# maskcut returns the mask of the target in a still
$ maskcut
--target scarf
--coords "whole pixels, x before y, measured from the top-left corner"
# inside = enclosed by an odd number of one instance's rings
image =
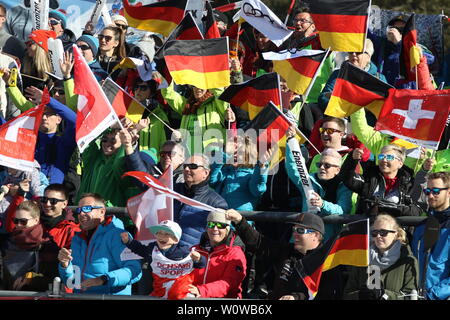
[[[47,234],[45,234],[42,226],[40,223],[35,226],[20,230],[16,229],[11,233],[12,241],[19,249],[29,251],[34,250],[38,250],[43,243],[49,241],[50,239]]]
[[[196,113],[198,108],[208,99],[212,97],[213,97],[213,95],[210,91],[206,91],[204,95],[198,99],[196,99],[193,97],[189,98],[183,110],[182,114],[185,115],[194,114]]]
[[[46,216],[48,215],[42,214],[40,217],[41,222],[47,230],[48,229],[52,229],[58,225],[59,223],[65,219],[65,212],[62,213],[62,214],[56,217]]]
[[[319,179],[316,174],[316,177],[318,182],[322,187],[325,192],[324,196],[322,198],[328,202],[337,203],[337,190],[341,181],[340,177],[341,176],[337,175],[333,178],[329,180],[323,180]]]
[[[397,240],[391,248],[382,254],[380,253],[374,244],[371,244],[370,249],[369,258],[370,260],[369,265],[376,265],[382,270],[386,269],[393,265],[400,258],[401,248],[401,242]]]

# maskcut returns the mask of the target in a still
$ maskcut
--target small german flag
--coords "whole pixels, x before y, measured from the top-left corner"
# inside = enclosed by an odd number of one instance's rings
[[[188,0],[168,0],[145,5],[134,6],[130,5],[130,0],[123,0],[124,14],[128,22],[129,26],[142,30],[144,30],[162,34],[167,37],[170,33],[180,22],[183,18]]]
[[[336,81],[332,94],[325,112],[326,115],[342,118],[350,115],[360,109],[365,107],[378,117],[384,102],[389,93],[388,90],[393,87],[386,83],[380,80],[361,69],[348,62],[344,62],[341,67],[340,72]]]
[[[106,96],[117,114],[119,118],[127,117],[135,123],[141,120],[143,114],[145,110],[145,108],[133,98],[117,84],[108,77],[103,84],[102,88]]]
[[[278,143],[285,135],[287,131],[292,124],[282,112],[282,111],[275,106],[272,102],[269,102],[259,113],[244,129],[245,132],[250,129],[254,129],[258,134],[258,141],[261,141],[267,143],[267,145],[273,145]]]
[[[279,84],[279,76],[274,72],[262,75],[258,77],[239,84],[230,85],[219,97],[219,99],[230,103],[248,112],[250,120],[254,119],[265,106],[271,101],[277,106],[281,106]]]
[[[220,32],[219,30],[213,14],[213,10],[209,1],[206,2],[206,7],[207,15],[203,18],[204,20],[205,40],[206,39],[220,38],[221,37]]]
[[[228,37],[221,38],[200,40],[179,40],[167,42],[164,48],[163,52],[168,69],[175,83],[180,84],[189,84],[201,89],[220,88],[230,86],[230,74],[228,56]]]
[[[330,270],[340,265],[347,265],[352,266],[365,267],[369,265],[369,219],[365,219],[347,224],[342,229],[339,234],[330,239],[320,247],[306,255],[304,258],[297,261],[296,268],[309,291],[311,299],[316,296],[319,289],[320,281],[323,272]]]
[[[321,44],[323,48],[331,48],[332,51],[355,52],[363,52],[364,44],[367,28],[370,0],[303,0],[309,6],[316,29],[319,31]]]
[[[322,61],[325,57],[326,53],[319,54],[308,56],[303,56],[291,59],[284,60],[278,61],[273,61],[273,67],[275,72],[279,73],[282,78],[286,80],[287,85],[289,89],[301,95],[305,94],[313,79]]]
[[[188,12],[183,19],[179,24],[171,33],[162,47],[158,49],[154,56],[155,68],[164,78],[169,85],[172,80],[172,78],[168,69],[166,63],[164,59],[163,52],[165,45],[168,41],[177,40],[197,40],[203,39],[203,35],[197,25],[193,17],[192,16],[191,12]]]
[[[421,52],[417,44],[417,31],[415,25],[415,16],[413,13],[408,20],[403,30],[402,37],[402,44],[400,56],[400,75],[405,79],[411,81],[416,81],[415,73],[413,68],[420,64],[421,56]]]

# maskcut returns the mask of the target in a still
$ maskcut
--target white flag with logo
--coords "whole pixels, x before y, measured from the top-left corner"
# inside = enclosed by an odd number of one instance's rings
[[[289,30],[286,26],[264,3],[259,0],[243,0],[240,12],[240,16],[244,19],[251,25],[271,40],[275,45],[279,47],[282,43],[290,37],[293,31]]]

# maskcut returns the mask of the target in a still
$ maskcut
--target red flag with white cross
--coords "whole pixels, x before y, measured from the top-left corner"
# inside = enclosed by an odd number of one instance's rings
[[[21,114],[15,118],[9,121],[0,127],[0,165],[24,171],[32,171],[34,167],[34,156],[37,138],[41,120],[44,112],[44,105],[42,104]]]
[[[437,149],[441,136],[443,132],[450,109],[450,90],[416,90],[404,89],[400,90],[394,89],[389,89],[389,95],[384,103],[376,124],[375,129],[379,131],[408,141],[426,148]]]

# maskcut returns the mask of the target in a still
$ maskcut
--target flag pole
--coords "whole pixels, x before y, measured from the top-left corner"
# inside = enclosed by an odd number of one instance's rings
[[[313,86],[322,67],[325,61],[328,57],[329,52],[331,48],[332,47],[329,47],[326,52],[324,57],[321,62],[312,79],[304,95],[302,95],[302,103],[300,107],[300,111],[301,110],[306,102],[306,101]]]
[[[292,0],[290,6],[288,10],[287,15],[285,19],[284,24],[287,25],[288,20],[291,14],[294,7],[295,3],[296,0]]]
[[[163,125],[164,125],[170,130],[173,132],[176,130],[172,128],[153,112],[140,102],[134,97],[120,87],[115,81],[110,78],[107,78],[112,82],[124,92],[134,101],[137,103],[152,114],[153,115],[160,121],[161,121]],[[103,85],[102,86],[103,88]]]

